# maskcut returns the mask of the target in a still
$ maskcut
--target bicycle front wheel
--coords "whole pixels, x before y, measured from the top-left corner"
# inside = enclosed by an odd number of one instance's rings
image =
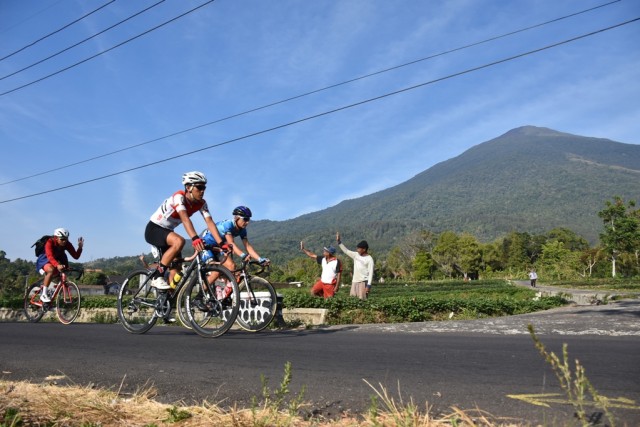
[[[81,295],[78,286],[73,282],[66,281],[66,285],[62,285],[56,299],[56,305],[57,307],[56,312],[60,322],[66,325],[72,323],[77,317],[80,311],[81,305]]]
[[[238,325],[246,331],[257,332],[266,328],[273,320],[275,316],[277,308],[277,295],[273,286],[264,278],[255,276],[250,279],[247,286],[244,282],[241,283],[240,292],[240,305],[237,320]]]
[[[221,336],[230,329],[237,317],[239,306],[239,292],[237,283],[233,275],[227,268],[215,265],[201,268],[205,274],[217,274],[217,279],[205,289],[195,278],[188,283],[185,297],[186,309],[192,329],[200,336],[211,338]],[[231,287],[231,294],[226,297],[217,298],[216,287],[222,292],[227,285]]]
[[[30,322],[35,323],[41,320],[44,315],[46,311],[43,307],[40,298],[41,287],[43,282],[41,280],[28,287],[25,293],[24,304],[24,312],[26,317]]]
[[[152,328],[157,321],[156,308],[157,293],[156,288],[151,286],[151,280],[155,272],[142,269],[130,273],[122,285],[118,295],[117,306],[118,316],[124,328],[131,333],[141,334],[146,332]]]

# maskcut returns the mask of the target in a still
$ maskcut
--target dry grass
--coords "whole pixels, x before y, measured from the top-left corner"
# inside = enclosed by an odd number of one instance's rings
[[[168,405],[154,401],[155,391],[150,387],[140,390],[132,396],[122,396],[117,391],[100,390],[87,387],[0,381],[0,427],[19,426],[168,426],[263,426],[336,426],[340,427],[355,426],[402,426],[427,427],[516,426],[521,425],[497,421],[481,411],[465,412],[453,408],[450,415],[435,420],[430,414],[428,406],[421,412],[413,402],[395,402],[382,387],[374,390],[382,404],[380,411],[372,408],[369,413],[359,418],[347,417],[337,420],[305,419],[267,403],[247,409],[235,408],[227,410],[206,402],[199,406]]]

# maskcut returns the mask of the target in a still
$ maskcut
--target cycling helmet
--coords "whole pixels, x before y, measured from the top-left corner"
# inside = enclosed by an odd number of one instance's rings
[[[182,177],[182,181],[183,185],[192,185],[200,183],[204,184],[208,183],[207,182],[206,176],[201,172],[197,171],[191,171],[193,172],[188,172],[183,175]]]
[[[248,207],[244,206],[239,206],[234,209],[232,214],[235,215],[247,218],[251,218],[252,214],[251,210]]]
[[[61,237],[67,239],[68,239],[69,235],[69,231],[64,228],[58,228],[54,230],[53,236],[57,237]]]

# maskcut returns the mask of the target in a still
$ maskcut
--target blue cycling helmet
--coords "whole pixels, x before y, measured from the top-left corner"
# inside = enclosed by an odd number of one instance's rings
[[[246,218],[250,218],[252,217],[252,213],[250,209],[248,207],[244,206],[238,206],[233,210],[232,214],[235,215]]]

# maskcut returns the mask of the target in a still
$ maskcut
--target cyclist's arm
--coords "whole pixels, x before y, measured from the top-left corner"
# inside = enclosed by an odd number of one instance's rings
[[[211,216],[205,216],[205,220],[208,229],[217,243],[221,245],[226,241],[222,238],[216,225]]]
[[[51,238],[45,242],[45,253],[47,257],[48,261],[46,261],[54,267],[54,268],[58,268],[60,264],[56,258],[53,249],[53,238]]]
[[[177,212],[181,220],[187,234],[189,238],[198,237],[198,233],[196,232],[192,222],[189,217],[186,210],[178,210]]]
[[[65,245],[65,250],[75,259],[79,259],[82,253],[82,246],[79,246],[78,250],[77,251],[71,243],[72,242],[67,241]]]
[[[251,256],[253,259],[258,260],[261,258],[260,256],[249,242],[245,237],[242,241],[246,250]]]

